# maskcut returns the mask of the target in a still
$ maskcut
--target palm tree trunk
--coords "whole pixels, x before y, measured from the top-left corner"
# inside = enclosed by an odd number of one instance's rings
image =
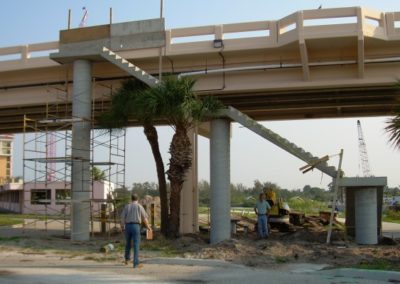
[[[158,180],[160,197],[161,215],[161,233],[165,236],[167,236],[168,226],[168,216],[169,212],[168,199],[167,187],[165,174],[165,170],[163,160],[160,151],[158,140],[158,136],[157,131],[154,125],[148,124],[144,124],[144,133],[151,147],[156,166]]]
[[[179,235],[180,219],[180,206],[181,192],[185,176],[192,164],[192,150],[190,140],[187,134],[187,128],[183,126],[177,126],[170,147],[170,154],[171,156],[169,166],[167,173],[171,186],[170,205],[170,212],[168,234],[169,237],[174,238]]]

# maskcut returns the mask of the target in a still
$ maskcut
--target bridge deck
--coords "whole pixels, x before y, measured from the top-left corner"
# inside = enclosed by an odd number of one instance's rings
[[[210,94],[218,96],[223,101],[256,119],[291,119],[390,115],[400,94],[396,85],[400,73],[400,12],[383,13],[358,7],[300,11],[279,20],[174,29],[165,31],[166,45],[163,49],[163,72],[176,74],[187,73],[197,79],[196,90],[201,95]],[[42,119],[47,106],[49,113],[57,116],[69,114],[70,108],[72,70],[69,64],[62,65],[49,59],[48,54],[58,49],[59,42],[50,42],[29,45],[0,48],[0,132],[19,132],[22,128],[23,114]],[[110,93],[118,87],[122,79],[127,78],[127,74],[108,63],[93,62],[94,92],[96,115],[107,108]],[[158,73],[158,48],[123,51],[123,56],[151,74]],[[214,48],[213,39],[223,39],[223,48]]]

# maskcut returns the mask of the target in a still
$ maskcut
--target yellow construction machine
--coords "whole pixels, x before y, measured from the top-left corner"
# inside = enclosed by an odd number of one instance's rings
[[[281,231],[289,231],[291,227],[290,220],[290,208],[288,204],[284,202],[282,198],[277,198],[276,193],[272,187],[263,189],[265,194],[267,202],[270,204],[271,208],[269,211],[268,221],[270,228],[275,228]]]
[[[264,188],[264,194],[265,192],[267,202],[270,204],[271,208],[269,211],[268,221],[270,228],[275,228],[282,232],[286,232],[294,230],[295,227],[292,225],[302,225],[304,222],[305,214],[300,212],[292,212],[289,206],[282,198],[278,198],[275,191],[272,187]]]

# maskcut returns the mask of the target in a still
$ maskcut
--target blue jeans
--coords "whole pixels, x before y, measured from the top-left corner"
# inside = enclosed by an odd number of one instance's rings
[[[265,238],[268,237],[267,219],[267,216],[265,215],[258,215],[258,233],[261,238]]]
[[[125,236],[126,240],[125,251],[125,260],[129,260],[130,258],[131,242],[133,239],[133,257],[134,255],[133,262],[133,266],[135,267],[139,265],[139,249],[141,236],[140,233],[140,224],[126,224],[125,227]]]

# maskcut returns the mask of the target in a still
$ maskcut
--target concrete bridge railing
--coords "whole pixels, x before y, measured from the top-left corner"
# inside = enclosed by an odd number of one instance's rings
[[[256,49],[281,46],[293,41],[317,38],[342,37],[359,35],[373,37],[386,40],[400,40],[400,12],[389,12],[385,13],[359,7],[350,7],[348,8],[339,8],[299,11],[276,21],[264,21],[181,28],[166,30],[166,40],[165,55],[174,55],[201,52],[213,52],[217,51],[213,46],[214,39],[224,39],[224,50]],[[2,61],[20,61],[25,62],[36,57],[48,57],[49,53],[58,49],[58,42],[49,42],[0,48],[0,68]],[[8,71],[4,66],[0,71]]]

